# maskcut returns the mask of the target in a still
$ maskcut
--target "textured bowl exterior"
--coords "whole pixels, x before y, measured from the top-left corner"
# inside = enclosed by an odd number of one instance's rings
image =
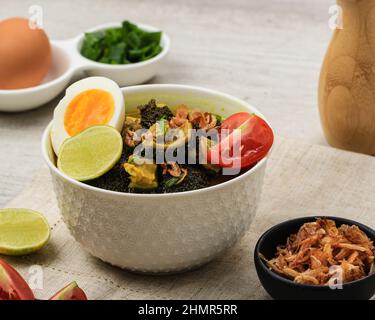
[[[52,172],[54,188],[62,216],[72,235],[85,249],[98,258],[117,266],[139,272],[153,273],[176,272],[196,267],[211,260],[224,250],[230,247],[244,235],[254,217],[259,199],[266,162],[253,174],[227,188],[193,193],[189,195],[177,194],[167,198],[159,198],[127,197],[115,196],[81,188],[74,185]]]
[[[64,220],[74,238],[91,254],[111,264],[134,271],[148,273],[163,273],[178,272],[190,269],[210,261],[241,238],[248,229],[254,217],[259,201],[267,159],[263,159],[252,169],[230,181],[204,189],[180,193],[164,194],[140,194],[120,193],[99,189],[76,181],[66,176],[56,168],[50,140],[50,125],[45,131],[42,143],[42,152],[51,173],[59,207]],[[212,90],[183,85],[143,85],[123,88],[127,113],[133,111],[139,105],[152,98],[165,102],[172,106],[185,101],[191,108],[199,106],[225,116],[241,111],[260,113],[244,101]]]

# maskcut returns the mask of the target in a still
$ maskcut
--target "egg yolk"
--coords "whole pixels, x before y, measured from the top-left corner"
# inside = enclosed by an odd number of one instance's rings
[[[87,128],[96,125],[100,125],[107,124],[112,118],[114,111],[114,100],[111,94],[106,91],[98,89],[92,89],[83,92],[76,96],[70,103],[65,113],[64,122],[65,129],[70,136],[73,136],[81,132]]]

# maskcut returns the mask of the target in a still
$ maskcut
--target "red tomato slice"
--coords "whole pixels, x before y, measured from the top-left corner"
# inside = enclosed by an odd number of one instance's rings
[[[87,297],[83,290],[78,286],[76,282],[73,282],[59,291],[48,300],[87,300]]]
[[[254,164],[266,156],[273,144],[274,138],[273,131],[263,119],[253,114],[245,112],[240,112],[233,115],[224,120],[219,129],[219,143],[213,146],[208,153],[207,158],[210,163],[218,164],[221,168],[246,168]]]
[[[29,286],[19,273],[11,266],[5,261],[0,259],[0,300],[36,300],[33,293]]]

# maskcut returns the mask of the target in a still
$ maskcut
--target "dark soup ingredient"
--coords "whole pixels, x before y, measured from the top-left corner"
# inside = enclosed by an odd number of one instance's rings
[[[163,50],[160,44],[162,32],[148,32],[140,28],[136,25],[128,21],[124,21],[121,27],[111,28],[101,31],[86,33],[83,42],[81,50],[81,54],[88,59],[107,64],[126,64],[139,62],[148,60],[157,55]]]
[[[292,280],[297,283],[313,285],[325,285],[339,283],[336,281],[341,281],[341,283],[346,283],[360,279],[368,275],[374,267],[374,261],[375,249],[373,243],[364,232],[354,225],[350,226],[344,224],[339,227],[336,226],[335,221],[327,219],[317,219],[317,221],[309,223],[305,223],[299,230],[297,234],[293,234],[289,236],[285,245],[278,246],[276,254],[274,258],[269,260],[262,256],[261,257],[266,263],[270,269],[287,278]]]
[[[147,103],[138,107],[139,113],[126,116],[122,132],[124,146],[122,155],[120,160],[109,172],[98,178],[87,183],[93,186],[113,191],[133,193],[165,193],[191,191],[208,187],[230,180],[245,172],[254,165],[256,161],[230,174],[225,173],[219,163],[207,163],[207,155],[210,149],[216,142],[208,133],[213,131],[219,134],[221,125],[226,122],[218,115],[196,109],[190,110],[186,105],[182,104],[172,109],[165,105],[152,99]],[[204,136],[193,136],[193,130],[200,132]]]
[[[149,128],[158,121],[162,119],[169,120],[173,117],[173,114],[169,107],[165,105],[161,105],[157,106],[156,101],[153,99],[146,104],[138,107],[139,111],[140,111],[141,123],[142,127],[149,129],[147,128]]]

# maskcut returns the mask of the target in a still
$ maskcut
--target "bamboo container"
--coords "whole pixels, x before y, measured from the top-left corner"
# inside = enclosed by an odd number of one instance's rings
[[[322,67],[319,86],[319,108],[322,125],[328,143],[335,147],[352,151],[375,155],[375,0],[336,0],[342,11],[342,29],[335,30]]]

